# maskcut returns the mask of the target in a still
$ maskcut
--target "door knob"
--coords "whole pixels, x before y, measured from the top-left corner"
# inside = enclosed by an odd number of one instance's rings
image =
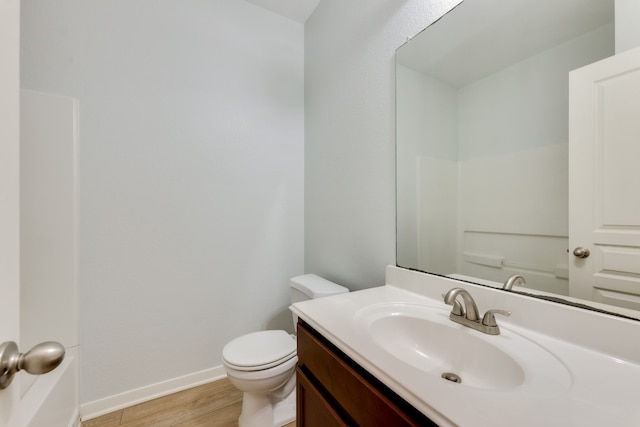
[[[590,252],[588,249],[580,247],[576,247],[573,252],[574,256],[578,257],[579,258],[585,258],[589,257],[590,253]]]
[[[3,389],[10,385],[14,375],[19,371],[23,370],[31,374],[38,375],[49,372],[57,367],[63,360],[65,353],[65,349],[60,343],[51,341],[38,344],[24,354],[19,353],[16,342],[11,341],[0,344],[0,389]]]

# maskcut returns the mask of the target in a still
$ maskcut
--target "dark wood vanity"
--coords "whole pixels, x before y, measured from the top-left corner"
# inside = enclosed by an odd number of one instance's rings
[[[306,323],[301,320],[298,324],[297,345],[299,359],[297,369],[297,427],[363,426],[361,427],[386,426],[437,426],[432,421],[401,398],[342,352]]]

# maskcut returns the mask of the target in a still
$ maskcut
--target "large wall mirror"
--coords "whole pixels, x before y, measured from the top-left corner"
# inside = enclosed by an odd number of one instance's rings
[[[447,14],[397,50],[397,262],[399,266],[460,279],[479,284],[501,287],[508,277],[518,274],[525,277],[526,285],[513,291],[538,294],[552,299],[585,302],[571,293],[569,266],[574,255],[569,251],[568,195],[569,71],[614,55],[614,0],[464,0]],[[617,312],[639,318],[640,314],[631,302]],[[585,303],[597,308],[610,308],[598,300]]]

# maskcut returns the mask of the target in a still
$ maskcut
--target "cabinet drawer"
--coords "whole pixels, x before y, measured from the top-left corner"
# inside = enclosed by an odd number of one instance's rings
[[[347,427],[348,425],[343,421],[341,417],[315,386],[311,382],[299,367],[296,371],[297,377],[297,389],[296,393],[297,405],[297,413],[296,417],[298,421],[297,425],[307,427]]]
[[[324,394],[330,396],[327,400],[340,407],[334,409],[338,413],[347,415],[342,419],[349,419],[348,425],[371,426],[437,426],[435,424],[372,376],[314,330],[301,321],[298,325],[298,346],[299,368],[308,379]]]

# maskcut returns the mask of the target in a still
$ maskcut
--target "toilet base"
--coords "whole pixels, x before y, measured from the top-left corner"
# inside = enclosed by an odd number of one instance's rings
[[[287,397],[274,405],[273,410],[274,427],[280,427],[285,425],[295,420],[296,418],[296,393],[295,388]]]
[[[276,403],[272,403],[270,395],[261,393],[255,393],[245,392],[243,396],[242,407],[242,411],[238,421],[240,427],[264,427],[268,426],[279,427],[283,426],[295,420],[296,412],[296,394],[294,389],[287,397],[281,400]]]

